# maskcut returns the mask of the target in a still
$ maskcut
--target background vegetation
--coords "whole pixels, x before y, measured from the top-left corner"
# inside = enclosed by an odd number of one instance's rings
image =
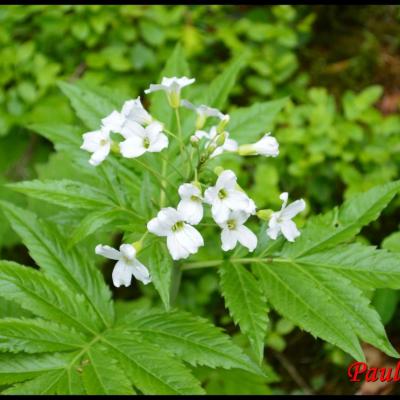
[[[313,213],[329,209],[354,193],[399,177],[400,164],[400,6],[51,6],[1,6],[0,14],[0,184],[21,180],[70,177],[77,172],[66,170],[62,155],[53,153],[52,144],[34,133],[30,126],[41,122],[74,123],[75,117],[66,98],[58,88],[56,82],[82,80],[88,84],[99,84],[112,87],[121,99],[140,95],[150,82],[156,82],[166,60],[177,41],[181,41],[199,87],[222,71],[232,57],[242,56],[244,65],[230,102],[238,107],[289,95],[290,101],[274,122],[273,132],[281,144],[281,156],[273,163],[243,159],[243,165],[238,165],[236,158],[230,167],[236,171],[251,171],[246,190],[260,207],[279,207],[278,194],[287,189],[293,198],[304,197]],[[352,359],[340,350],[315,339],[274,314],[274,323],[266,340],[266,359],[271,368],[270,380],[246,381],[243,372],[239,378],[231,371],[202,371],[208,393],[353,393],[360,389],[347,382],[346,367]],[[205,316],[234,334],[236,330],[219,295],[216,274],[203,271],[194,271],[185,276],[178,299],[180,306]],[[385,211],[379,220],[363,231],[362,241],[400,252],[399,200]],[[392,343],[400,350],[400,323],[397,291],[377,290],[372,301],[380,312]],[[0,256],[35,266],[4,219],[0,214]],[[1,185],[0,197],[24,206],[45,217],[53,216],[54,208],[17,194]],[[135,286],[113,291],[116,299],[151,298],[153,292],[147,288]],[[366,348],[367,355],[379,357],[380,367],[389,362],[370,348]],[[0,317],[11,312],[7,305],[0,305]],[[104,274],[109,281],[112,265],[105,265]],[[362,391],[375,390],[391,391],[391,387],[373,389],[362,387]],[[98,240],[88,238],[88,246]]]

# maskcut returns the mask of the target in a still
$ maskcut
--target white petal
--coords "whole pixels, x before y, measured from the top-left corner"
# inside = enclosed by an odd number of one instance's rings
[[[227,220],[230,210],[225,201],[221,201],[218,197],[212,204],[212,208],[211,208],[213,219],[214,217],[215,222],[220,223]]]
[[[241,210],[237,210],[235,211],[231,211],[229,216],[228,219],[233,219],[236,221],[237,225],[242,225],[246,222],[250,215],[250,213]]]
[[[136,256],[136,250],[132,245],[128,244],[122,244],[120,247],[120,251],[123,256],[127,259],[130,260],[134,260]]]
[[[168,138],[165,134],[161,133],[160,135],[159,133],[155,140],[150,142],[150,145],[148,149],[149,152],[159,152],[168,147]]]
[[[101,120],[102,125],[113,131],[117,132],[121,132],[120,131],[125,120],[123,115],[116,111],[114,111],[106,117]]]
[[[282,209],[285,208],[288,201],[288,192],[283,192],[280,196],[280,198],[283,202]]]
[[[120,133],[126,139],[133,137],[137,137],[144,138],[146,137],[146,130],[141,125],[134,121],[130,120],[126,120],[126,121],[123,126]]]
[[[196,185],[188,183],[185,183],[179,186],[178,192],[181,199],[191,199],[192,195],[198,198],[201,198],[201,192],[199,188]]]
[[[288,220],[281,222],[281,230],[283,235],[285,236],[288,241],[293,242],[300,234],[299,230],[297,229],[296,225],[293,221],[289,220]]]
[[[150,87],[147,89],[143,91],[147,94],[158,91],[162,90],[167,91],[168,89],[169,88],[162,84],[150,84]]]
[[[237,235],[235,230],[231,230],[226,228],[222,230],[221,235],[222,248],[224,251],[228,251],[233,249],[236,246],[237,242]]]
[[[100,244],[96,246],[95,251],[96,254],[101,255],[109,259],[116,260],[120,260],[121,256],[120,252],[117,250],[107,245],[102,245]]]
[[[210,156],[210,158],[213,158],[223,153],[223,148],[224,147],[220,146],[219,147],[218,146]]]
[[[230,209],[235,210],[242,210],[248,212],[252,211],[251,210],[251,204],[248,197],[245,193],[238,190],[229,190],[226,197],[223,200]]]
[[[285,208],[281,211],[281,218],[287,220],[285,219],[290,219],[292,218],[305,209],[305,201],[302,199],[298,200],[297,200],[290,204]]]
[[[266,156],[270,156],[275,157],[279,155],[279,144],[277,140],[268,133],[261,139],[253,145],[254,148],[257,153],[258,154]]]
[[[215,186],[214,187],[210,187],[207,189],[206,190],[204,194],[204,200],[207,204],[211,204],[210,205],[214,203],[214,200],[220,200],[218,197],[218,193],[219,189]]]
[[[108,155],[110,151],[111,146],[109,142],[104,145],[103,145],[94,152],[91,157],[89,161],[90,165],[96,166],[100,164]]]
[[[132,136],[119,144],[120,151],[122,156],[126,158],[135,158],[140,156],[146,152],[147,150],[144,146],[143,139],[139,137],[135,136]]]
[[[148,112],[144,108],[141,102],[140,97],[136,98],[138,99],[126,101],[123,106],[121,113],[129,120],[131,120],[143,125],[145,124],[149,124],[152,122],[152,118]]]
[[[119,287],[122,285],[127,287],[131,284],[132,272],[132,268],[130,268],[122,261],[118,261],[116,264],[112,273],[112,278],[114,286]]]
[[[132,269],[132,273],[137,280],[141,281],[145,285],[151,282],[152,280],[148,269],[141,263],[137,260],[135,260],[133,266],[131,267]]]
[[[250,252],[254,251],[257,245],[257,237],[250,229],[245,226],[241,225],[242,226],[237,227],[237,233],[238,241],[245,247],[247,247]]]
[[[184,224],[183,228],[175,232],[175,236],[182,246],[186,248],[189,253],[193,254],[197,252],[199,247],[204,245],[203,239],[197,229],[188,224]]]
[[[195,201],[187,199],[184,199],[179,202],[177,209],[183,217],[184,221],[185,221],[193,225],[197,225],[201,221],[203,217],[203,207],[201,201]]]
[[[175,233],[172,233],[167,236],[167,247],[170,253],[172,258],[175,260],[186,258],[190,255],[190,253],[180,242],[177,237]]]
[[[105,135],[105,131],[101,130],[96,130],[98,131],[93,131],[83,134],[83,143],[81,147],[80,148],[87,151],[91,152],[95,152],[100,146],[100,142],[103,140],[108,140],[108,133],[106,137]]]
[[[281,230],[281,226],[280,225],[277,221],[277,217],[278,213],[273,213],[269,222],[269,227],[267,230],[267,234],[271,239],[276,240]]]
[[[220,190],[222,188],[227,189],[234,189],[236,185],[237,178],[233,171],[229,170],[225,170],[219,175],[217,180],[216,185]]]
[[[223,150],[234,152],[238,150],[238,144],[235,140],[227,138],[224,143],[223,148]]]
[[[167,207],[159,211],[156,218],[154,218],[148,222],[147,227],[150,232],[155,234],[159,236],[167,236],[171,231],[172,226],[177,222],[183,219],[178,211],[171,207]]]
[[[209,133],[205,131],[201,130],[197,130],[194,135],[196,137],[200,139],[205,138],[210,139]]]

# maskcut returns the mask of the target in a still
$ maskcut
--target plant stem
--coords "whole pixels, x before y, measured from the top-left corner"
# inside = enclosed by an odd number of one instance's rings
[[[172,268],[171,275],[170,299],[170,304],[173,308],[176,302],[176,301],[180,286],[182,274],[182,269],[180,265],[176,263],[174,263]]]
[[[180,145],[181,153],[185,152],[184,151],[184,145],[183,140],[181,123],[180,118],[179,108],[175,108],[175,114],[177,123],[179,142],[180,140]]]
[[[162,162],[162,170],[161,174],[163,178],[162,181],[162,188],[160,192],[160,208],[162,208],[165,206],[166,194],[165,189],[164,189],[166,185],[166,176],[165,178],[166,173],[167,163],[167,159],[164,158]]]

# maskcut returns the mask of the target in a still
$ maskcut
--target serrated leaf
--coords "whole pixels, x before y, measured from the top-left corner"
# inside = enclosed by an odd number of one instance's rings
[[[242,265],[235,263],[230,263],[226,262],[221,265],[218,270],[220,274],[220,283],[225,303],[236,324],[238,324],[242,333],[247,336],[259,363],[263,360],[264,340],[268,325],[268,309],[265,296],[259,284],[253,275]]]
[[[33,353],[48,352],[74,350],[85,345],[85,338],[79,333],[69,327],[68,328],[62,325],[40,319],[27,319],[7,318],[5,319],[0,319],[0,351]]]
[[[80,224],[76,227],[72,233],[68,243],[69,246],[75,245],[75,244],[84,239],[101,228],[107,225],[117,221],[122,218],[124,214],[121,211],[112,209],[107,209],[101,210],[94,211],[88,214],[81,220]]]
[[[364,356],[355,332],[349,328],[348,322],[343,313],[342,306],[329,296],[322,286],[302,268],[295,263],[281,262],[264,263],[255,263],[253,268],[259,277],[265,294],[268,300],[279,313],[296,324],[301,328],[319,337],[340,347],[358,360],[364,360]]]
[[[67,144],[79,147],[82,143],[82,129],[78,127],[71,125],[62,124],[55,122],[43,123],[29,125],[28,127],[40,135],[44,137],[55,144]]]
[[[102,118],[104,118],[112,112],[115,108],[115,104],[110,100],[102,96],[87,88],[83,88],[76,84],[72,84],[65,82],[59,82],[58,85],[62,91],[69,99],[73,108],[78,116],[90,130],[96,130],[100,128]]]
[[[202,318],[193,316],[186,312],[176,311],[165,313],[150,313],[150,315],[139,315],[124,319],[123,324],[130,331],[136,331],[142,333],[145,338],[157,345],[162,343],[165,349],[167,349],[193,365],[206,365],[212,367],[222,367],[227,369],[234,368],[240,368],[256,374],[260,374],[260,369],[235,345],[230,340],[228,336],[224,335],[220,329],[214,326],[208,321]]]
[[[59,370],[65,367],[71,357],[70,355],[60,354],[40,354],[36,355],[30,354],[19,354],[10,356],[9,354],[0,354],[0,385],[9,384],[23,381],[44,373],[50,371]]]
[[[221,110],[225,107],[226,102],[231,91],[237,80],[240,71],[244,66],[247,61],[248,53],[244,53],[232,60],[229,65],[225,68],[223,72],[212,81],[205,92],[206,93],[203,97],[204,103],[211,107],[214,107]]]
[[[36,180],[20,182],[6,185],[14,190],[32,197],[69,208],[81,208],[86,209],[101,208],[113,206],[113,202],[103,191],[83,183],[65,179],[60,180]]]
[[[93,317],[93,313],[82,295],[77,293],[71,292],[64,287],[38,271],[12,262],[4,261],[0,261],[0,296],[12,301],[16,302],[24,308],[41,317],[63,324],[69,324],[77,329],[87,333],[95,333],[99,328],[99,321]]]
[[[301,257],[296,261],[309,268],[324,268],[343,273],[349,278],[353,280],[354,284],[366,289],[377,288],[387,288],[400,289],[400,255],[377,249],[373,246],[366,246],[359,243],[354,244],[342,245],[332,249]]]
[[[271,130],[273,121],[276,116],[281,110],[287,102],[287,97],[282,99],[260,103],[256,103],[249,107],[235,109],[230,114],[230,121],[227,128],[229,131],[232,138],[237,140],[240,143],[251,143],[257,140],[259,135],[262,133],[266,133]]]
[[[32,213],[5,202],[0,203],[7,218],[10,222],[13,228],[23,240],[24,244],[28,247],[31,256],[46,274],[59,280],[74,292],[82,293],[85,297],[87,301],[93,308],[93,317],[103,322],[105,326],[111,325],[114,317],[114,312],[111,300],[111,294],[109,289],[106,285],[100,271],[76,248],[67,250],[65,247],[65,239],[55,227],[46,222],[38,220],[36,216]]]
[[[96,346],[90,349],[89,349],[85,357],[87,365],[83,367],[82,377],[85,388],[88,395],[122,395],[135,394],[132,385],[126,376],[124,371],[115,359],[110,356],[104,347]]]
[[[164,305],[167,310],[170,308],[170,297],[171,275],[173,266],[173,262],[168,253],[164,244],[157,240],[148,250],[147,253],[146,264],[150,270],[153,284],[157,290]]]
[[[137,335],[123,331],[114,330],[105,334],[105,338],[104,343],[122,363],[124,370],[136,388],[145,393],[158,394],[203,394],[204,392],[200,385],[190,373],[186,367],[159,347],[150,344]]]
[[[74,366],[71,367],[47,372],[28,381],[16,385],[4,391],[3,394],[14,395],[57,395],[61,394],[78,395],[82,395],[86,394],[83,384],[81,375]]]
[[[294,243],[286,243],[282,251],[284,255],[292,258],[299,257],[326,249],[353,238],[360,230],[364,226],[375,220],[400,189],[400,181],[393,182],[377,186],[364,193],[356,195],[344,203],[339,209],[335,209],[321,216],[314,217],[309,220],[305,228],[302,230],[301,235]]]

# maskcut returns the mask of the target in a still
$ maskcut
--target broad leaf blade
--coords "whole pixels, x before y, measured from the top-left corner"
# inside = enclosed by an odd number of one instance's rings
[[[342,205],[339,209],[335,209],[321,216],[315,217],[309,220],[300,237],[296,239],[295,243],[287,243],[282,251],[284,255],[292,258],[296,258],[326,249],[353,238],[361,229],[364,226],[375,220],[400,189],[400,181],[380,185],[373,188],[364,193],[356,195]]]
[[[242,333],[247,336],[260,364],[263,358],[264,340],[268,324],[268,309],[266,299],[259,284],[253,275],[242,265],[235,263],[223,263],[219,269],[222,294],[225,299],[225,303],[236,324],[238,324]]]

